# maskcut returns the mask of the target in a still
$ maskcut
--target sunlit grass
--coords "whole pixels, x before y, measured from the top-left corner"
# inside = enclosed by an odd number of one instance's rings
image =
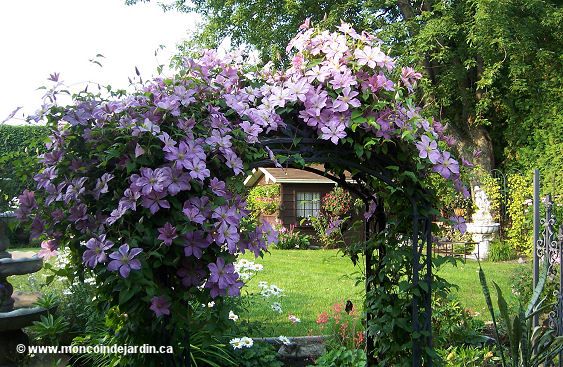
[[[259,294],[258,282],[263,281],[277,286],[283,289],[283,296],[278,299],[274,298],[264,299],[258,296],[253,296],[246,299],[253,305],[240,317],[260,323],[260,336],[294,336],[321,333],[315,321],[319,313],[329,310],[336,303],[343,303],[350,299],[361,310],[363,298],[363,283],[356,284],[358,273],[364,270],[359,267],[354,267],[351,261],[336,250],[280,250],[272,249],[270,253],[256,260],[251,256],[244,257],[264,265],[264,270],[258,273],[248,284],[243,293]],[[489,318],[478,277],[478,262],[469,260],[465,263],[459,261],[456,266],[450,264],[444,265],[438,274],[457,286],[453,293],[465,307],[475,312],[480,319],[488,320]],[[521,265],[514,263],[499,263],[483,262],[483,267],[491,284],[493,280],[497,282],[505,294],[512,298],[510,277],[514,270]],[[31,276],[18,276],[9,278],[16,291],[38,291],[48,273],[43,270]],[[283,312],[279,314],[271,310],[271,303],[276,301],[281,303]],[[296,316],[302,321],[296,324],[291,323],[288,318],[289,314]],[[59,287],[55,284],[48,288]]]

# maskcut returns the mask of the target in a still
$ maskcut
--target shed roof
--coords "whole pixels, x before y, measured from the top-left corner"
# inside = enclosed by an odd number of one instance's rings
[[[318,174],[300,169],[290,168],[258,168],[253,170],[253,174],[247,177],[244,182],[245,186],[249,187],[254,186],[264,175],[266,183],[323,183],[334,184],[335,182],[328,178]],[[350,175],[347,171],[346,174],[347,181],[352,182]],[[313,165],[312,167],[322,170],[324,168],[319,165]]]

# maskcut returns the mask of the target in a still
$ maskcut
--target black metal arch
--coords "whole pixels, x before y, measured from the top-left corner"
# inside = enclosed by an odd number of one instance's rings
[[[373,157],[369,162],[358,163],[354,158],[353,153],[320,139],[293,125],[287,125],[285,131],[278,136],[261,139],[262,149],[266,147],[275,154],[288,157],[283,163],[284,168],[296,168],[323,175],[360,197],[367,207],[372,199],[376,198],[378,204],[375,215],[365,223],[366,241],[373,236],[380,235],[386,231],[387,219],[382,200],[374,195],[373,178],[391,187],[400,188],[398,182],[393,179],[395,173],[385,167],[394,165],[404,170],[410,169],[393,157],[393,152],[384,156]],[[420,216],[420,207],[428,209],[431,204],[404,191],[412,206],[412,235],[411,242],[413,258],[412,269],[412,285],[418,287],[421,282],[425,282],[428,290],[420,299],[414,296],[412,300],[412,325],[413,333],[426,335],[420,343],[413,339],[412,348],[412,367],[433,366],[431,360],[423,361],[422,352],[423,348],[432,346],[431,318],[432,260],[431,231],[431,218],[426,214]],[[367,244],[364,248],[364,255],[366,271],[366,293],[375,286],[370,280],[377,271],[374,267],[373,258],[373,249],[368,249]],[[374,345],[374,338],[369,334],[366,339],[368,360],[367,366],[375,366],[377,362],[373,355]],[[280,166],[278,162],[269,159],[249,163],[251,168]],[[344,171],[353,172],[354,185],[346,181]],[[325,171],[308,166],[312,164],[324,164]],[[367,311],[366,324],[375,316]],[[425,268],[425,278],[421,280],[419,272]],[[423,257],[423,251],[426,246],[426,253]]]

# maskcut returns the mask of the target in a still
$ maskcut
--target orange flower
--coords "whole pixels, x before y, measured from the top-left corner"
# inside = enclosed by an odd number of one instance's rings
[[[356,348],[358,348],[363,344],[364,340],[364,334],[362,331],[358,331],[357,335],[354,338],[354,343],[355,341]]]
[[[322,313],[318,315],[316,322],[318,324],[324,324],[328,322],[329,317],[327,313],[328,312],[322,312]]]

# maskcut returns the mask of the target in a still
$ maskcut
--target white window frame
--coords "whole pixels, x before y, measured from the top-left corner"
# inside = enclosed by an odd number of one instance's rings
[[[305,191],[297,191],[296,194],[295,205],[296,203],[296,218],[300,219],[312,217],[316,217],[319,215],[321,203],[321,192]]]

